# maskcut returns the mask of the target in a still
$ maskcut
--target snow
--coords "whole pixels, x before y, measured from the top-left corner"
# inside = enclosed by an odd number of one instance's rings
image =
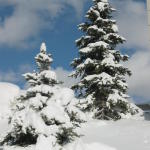
[[[73,90],[72,90],[68,88],[64,88],[66,87],[62,88],[58,88],[58,89],[54,91],[54,94],[52,98],[50,99],[59,101],[59,103],[61,103],[63,105],[67,105],[70,101],[75,99],[75,96]]]
[[[87,53],[91,52],[91,49],[88,47],[86,47],[79,50],[81,53]]]
[[[73,112],[72,111],[77,113],[76,116],[77,114],[77,118],[79,118],[83,120],[86,120],[86,117],[84,113],[83,113],[76,107],[74,106],[78,103],[78,99],[76,99],[74,94],[73,90],[72,90],[68,88],[62,87],[64,88],[58,88],[58,89],[54,91],[54,95],[51,97],[51,101],[56,101],[54,102],[58,101],[57,102],[65,107],[65,106],[69,105],[69,107],[67,107],[67,109],[69,112]],[[64,116],[63,118],[66,117],[64,118],[68,119],[67,116]],[[58,109],[57,110],[58,112]]]
[[[17,96],[18,95],[20,90],[18,86],[15,85],[10,83],[0,82],[0,117],[1,117],[9,113],[9,109],[10,101],[14,99],[13,98]]]
[[[94,13],[98,18],[100,15],[99,11],[96,10],[91,7],[89,11],[88,11],[86,16],[84,16],[88,18],[90,13]]]
[[[73,126],[73,122],[70,122],[70,118],[68,114],[69,113],[73,112],[77,115],[77,119],[78,117],[85,120],[85,116],[80,110],[75,107],[77,100],[74,95],[74,93],[71,89],[67,88],[63,88],[57,85],[52,87],[47,85],[41,85],[34,87],[33,87],[27,90],[26,93],[35,92],[37,93],[35,97],[32,97],[26,101],[24,101],[23,106],[26,106],[22,109],[19,109],[19,111],[15,111],[12,115],[13,116],[11,122],[9,126],[9,130],[5,131],[5,134],[11,132],[9,131],[13,131],[15,137],[19,131],[14,127],[19,126],[21,126],[21,131],[22,133],[26,133],[28,129],[32,128],[35,129],[34,132],[35,135],[39,135],[38,138],[38,142],[36,146],[30,147],[37,150],[40,150],[41,144],[45,143],[45,139],[44,141],[43,138],[46,138],[47,142],[52,147],[52,143],[56,144],[56,133],[60,132],[61,128],[61,127],[65,127],[72,128]],[[45,96],[41,95],[41,91],[44,93],[53,93],[52,97],[48,98]],[[44,119],[51,123],[51,125],[44,124],[43,117],[47,117]],[[55,121],[56,121],[62,124],[60,125],[56,125]],[[59,145],[56,145],[54,149],[59,150],[57,149]],[[44,108],[42,104],[47,104]],[[39,107],[43,109],[39,112]],[[2,134],[0,135],[3,137],[6,135]],[[21,104],[18,102],[17,106]]]
[[[7,123],[8,125],[8,116],[10,113],[10,103],[13,99],[14,97],[18,96],[20,90],[18,86],[10,83],[0,82],[0,133],[3,134],[7,131],[9,127],[8,127]]]
[[[115,60],[114,56],[115,55],[111,54],[111,51],[108,55],[107,53],[105,57],[102,61],[101,64],[106,66],[113,67],[119,67],[117,68],[122,67],[122,64],[120,64],[116,61]]]
[[[102,41],[98,41],[98,42],[88,44],[88,45],[90,48],[101,47],[108,48],[108,44]]]
[[[101,0],[101,2],[109,3],[108,2],[108,0]]]
[[[119,33],[118,26],[115,24],[113,24],[112,27],[113,31],[117,33],[118,31]]]
[[[48,85],[38,85],[34,87],[32,87],[27,90],[28,94],[33,93],[31,92],[38,93],[43,93],[48,95],[52,93],[54,93],[52,92],[56,89],[54,88],[55,89],[52,88]],[[56,86],[56,88],[57,88],[57,87]]]
[[[89,81],[94,80],[98,81],[100,85],[102,84],[106,85],[104,84],[113,84],[113,77],[112,77],[106,73],[104,71],[103,73],[96,75],[88,75],[87,77],[83,78],[83,82],[84,80]]]
[[[37,143],[39,143],[35,146],[35,150],[43,150],[44,147],[44,150],[52,150],[53,148],[51,144],[50,145],[51,142],[50,141],[54,139],[51,139],[45,137],[45,136],[41,135],[38,139]]]
[[[44,70],[46,71],[42,71],[39,75],[39,77],[44,78],[51,81],[52,80],[56,80],[57,79],[56,74],[54,71],[48,70]]]
[[[94,48],[99,47],[108,48],[108,44],[102,41],[98,41],[98,42],[88,44],[87,47],[83,48],[79,50],[81,53],[88,53],[92,51],[93,49]]]
[[[9,117],[10,122],[9,125],[9,130],[4,134],[6,135],[1,135],[1,139],[0,141],[4,141],[5,145],[13,144],[13,137],[16,141],[22,138],[25,143],[28,137],[24,138],[24,134],[31,134],[35,142],[30,141],[32,144],[35,143],[35,149],[40,150],[43,146],[40,145],[46,145],[48,149],[56,149],[56,150],[60,149],[62,145],[68,143],[78,137],[78,133],[74,130],[79,127],[80,122],[82,122],[81,118],[78,118],[80,112],[82,114],[84,113],[75,107],[77,101],[72,90],[67,88],[63,88],[57,84],[56,76],[55,72],[50,70],[50,59],[53,59],[47,54],[44,42],[41,46],[41,50],[35,59],[38,66],[38,72],[31,73],[26,74],[25,76],[28,82],[32,80],[36,82],[30,86],[25,92],[14,99],[12,107],[12,111]],[[67,138],[64,139],[64,141],[61,139],[63,135],[69,128],[70,134],[66,133]]]
[[[116,33],[110,33],[104,36],[105,39],[110,39],[108,38],[113,37],[117,39],[121,39],[122,41],[126,41],[126,39],[125,38],[121,36]]]
[[[83,143],[83,141],[81,140],[77,141],[76,143],[72,144],[62,150],[117,150],[104,144],[98,143],[95,142],[94,144],[94,142],[89,144],[90,143]]]
[[[35,150],[34,147],[35,146],[23,147],[18,147],[14,146],[12,147],[4,146],[4,148],[2,149],[7,150]]]
[[[106,7],[105,8],[106,4],[107,3],[100,2],[98,4],[97,2],[98,8],[100,11],[104,11]]]
[[[92,59],[88,58],[85,60],[85,64],[95,63],[94,62]]]
[[[70,122],[70,119],[64,110],[66,109],[64,107],[69,104],[72,109],[70,110],[77,112],[77,110],[73,108],[76,103],[75,101],[77,101],[72,90],[68,88],[63,88],[58,86],[52,87],[51,87],[47,85],[42,85],[40,86],[33,87],[27,90],[27,93],[34,92],[38,93],[37,94],[36,97],[31,98],[26,102],[25,103],[26,108],[13,115],[13,121],[11,122],[15,122],[18,124],[22,126],[22,127],[25,131],[23,132],[26,132],[26,129],[30,126],[31,126],[36,129],[36,133],[41,133],[48,134],[47,131],[49,131],[45,128],[47,128],[43,121],[41,120],[41,116],[46,116],[49,121],[52,121],[53,119],[58,120],[62,123],[65,123],[67,127],[68,126],[71,126],[69,122]],[[46,94],[47,93],[53,93],[52,97],[49,100],[47,97],[43,96],[40,95],[41,91]],[[48,105],[39,113],[34,111],[29,107],[32,107],[37,110],[40,108],[43,108],[43,104],[44,104]],[[12,124],[12,126],[13,128],[14,124]],[[51,127],[50,125],[49,129]],[[50,131],[55,131],[53,130],[52,130]]]
[[[103,19],[103,18],[99,16],[96,21],[96,23],[100,21],[101,22],[105,22],[108,23],[106,22],[116,23],[116,20],[112,19]]]
[[[31,104],[29,105],[33,107],[37,110],[43,108],[43,104],[45,104],[47,100],[47,97],[43,96],[42,97],[40,93],[37,93],[35,97],[31,98],[30,99],[29,103]]]
[[[37,77],[37,73],[33,72],[35,73],[29,73],[23,74],[23,76],[27,81],[28,79],[28,83],[31,85],[37,84],[36,83],[38,79]]]
[[[54,60],[47,55],[42,53],[40,53],[34,58],[37,60],[43,61],[44,63],[44,61],[51,62]]]
[[[63,150],[149,150],[150,146],[150,122],[142,120],[126,119],[125,120],[121,120],[116,122],[110,121],[104,121],[92,120],[82,125],[80,131],[84,136],[72,143],[66,146],[65,146]],[[13,148],[8,147],[3,150],[44,150],[49,150],[49,148],[52,150],[57,150],[50,147],[48,140],[50,140],[43,136],[41,136],[38,140],[38,144],[35,146],[31,146],[27,148],[23,148],[19,147]]]
[[[51,56],[51,54],[47,54],[46,51],[46,47],[45,43],[42,43],[41,46],[39,55],[38,53],[36,57],[35,58],[35,59],[39,68],[42,68],[46,70],[50,70],[49,69],[50,66],[49,66],[51,62],[52,64],[53,60]]]
[[[142,120],[133,120],[127,119],[129,120],[123,120],[115,122],[106,122],[107,124],[103,126],[99,126],[100,122],[99,120],[97,123],[88,123],[84,125],[83,124],[82,131],[85,136],[80,139],[83,140],[84,143],[102,143],[111,147],[113,147],[117,150],[148,150],[150,147],[150,122]],[[98,149],[93,149],[96,150],[100,150]]]
[[[92,25],[94,26],[90,26],[88,29],[88,32],[91,34],[93,34],[93,31],[96,31],[98,35],[99,34],[106,34],[106,33],[102,28],[98,28],[97,25]]]
[[[79,41],[83,41],[84,38],[84,40],[88,40],[92,37],[88,35],[84,35],[86,36],[83,36],[75,41],[77,44]]]
[[[14,123],[10,124],[8,132],[10,130],[11,132],[15,125],[16,127],[17,125],[23,127],[20,129],[24,132],[22,133],[26,133],[26,132],[29,127],[33,127],[35,129],[35,133],[47,133],[46,131],[46,127],[44,123],[43,122],[42,118],[40,117],[39,113],[36,113],[32,110],[28,108],[30,107],[26,107],[26,108],[22,110],[17,113],[14,113],[13,115],[12,122]],[[17,128],[16,130],[13,132],[17,132]]]
[[[91,64],[95,63],[93,62],[95,61],[89,58],[87,58],[84,63],[82,63],[76,67],[78,68],[76,69],[81,69],[85,67],[85,65]]]
[[[127,89],[128,85],[128,84],[120,80],[118,80],[117,83],[118,85],[125,89]]]
[[[40,50],[41,52],[43,52],[41,51],[46,52],[46,45],[47,44],[43,43],[42,42]]]
[[[53,119],[60,120],[58,121],[62,123],[67,122],[68,123],[69,122],[69,118],[65,113],[63,108],[62,110],[62,107],[57,103],[51,100],[52,101],[49,101],[47,105],[49,105],[43,109],[41,113],[43,116],[47,116],[49,120]]]
[[[120,100],[125,102],[129,102],[125,99],[127,98],[125,98],[121,95],[120,94],[117,90],[114,90],[114,93],[110,94],[108,98],[108,101],[112,101],[113,103],[117,103],[119,99]]]
[[[116,122],[110,121],[106,121],[92,120],[86,117],[87,122],[82,124],[81,129],[78,129],[78,133],[85,135],[81,137],[82,138],[77,139],[72,143],[65,146],[62,150],[118,150],[149,150],[150,144],[150,122],[135,118],[136,119],[124,119]],[[58,146],[52,147],[51,143],[56,140],[54,136],[46,137],[42,134],[39,137],[36,145],[32,145],[28,147],[4,147],[4,150],[44,150],[50,150],[48,149],[54,150],[58,150],[59,148]],[[74,92],[68,88],[58,88],[58,87],[54,90],[55,92],[50,102],[51,104],[49,109],[54,109],[55,105],[57,106],[58,102],[65,106],[67,104],[72,100],[75,102]],[[28,124],[35,123],[31,125],[36,127],[37,131],[36,132],[48,134],[47,131],[48,131],[38,114],[31,110],[25,109],[26,113],[20,112],[16,118],[20,116],[25,115],[24,116],[28,122],[24,122],[23,128],[27,128]],[[5,83],[0,83],[0,88],[3,89],[0,94],[9,101],[9,97],[7,91],[12,92],[10,95],[14,93],[15,97],[19,90],[17,86]],[[50,111],[54,113],[49,115],[58,116],[59,121],[63,115],[63,109],[55,109],[58,111]],[[50,134],[54,133],[59,129],[55,126],[51,126],[51,133]],[[4,129],[1,125],[1,134]],[[75,107],[71,108],[70,106],[71,111],[75,109]],[[57,103],[53,102],[57,99]],[[79,114],[83,117],[85,115]],[[60,113],[58,110],[62,110]],[[46,113],[49,112],[47,109]],[[27,111],[32,111],[30,113]],[[71,105],[74,106],[74,104]],[[6,128],[6,123],[5,126]],[[45,129],[43,130],[40,129]]]

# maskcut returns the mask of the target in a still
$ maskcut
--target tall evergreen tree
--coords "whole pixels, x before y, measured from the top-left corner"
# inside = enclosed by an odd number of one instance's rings
[[[127,55],[122,55],[119,50],[116,50],[117,45],[126,42],[124,38],[118,34],[118,28],[116,24],[116,21],[112,19],[112,14],[115,10],[110,4],[107,0],[93,0],[94,5],[90,8],[86,14],[86,22],[79,25],[79,30],[83,31],[84,35],[80,39],[76,40],[76,44],[79,49],[79,57],[74,59],[71,65],[76,70],[70,75],[75,78],[80,77],[80,82],[76,84],[72,87],[77,92],[78,96],[86,98],[86,101],[83,102],[81,106],[82,110],[90,112],[90,111],[94,113],[93,116],[94,118],[110,120],[111,119],[116,120],[120,119],[124,115],[131,114],[133,115],[139,112],[137,107],[127,101],[128,97],[126,94],[128,87],[126,83],[125,76],[127,75],[131,76],[131,71],[123,66],[122,62],[129,60]]]
[[[16,99],[12,108],[12,112],[13,114],[10,118],[9,124],[11,128],[6,135],[2,140],[1,144],[6,144],[11,146],[13,145],[26,146],[36,144],[38,139],[42,137],[48,138],[48,140],[51,146],[57,145],[58,146],[62,146],[74,140],[74,138],[79,136],[74,129],[80,124],[82,120],[80,120],[78,113],[80,112],[75,108],[73,103],[69,101],[64,102],[62,96],[61,99],[57,99],[58,95],[60,94],[61,88],[56,84],[60,83],[57,81],[55,72],[50,69],[50,65],[53,60],[50,54],[47,54],[44,42],[41,46],[40,52],[35,58],[38,67],[38,71],[33,73],[26,73],[24,76],[30,86],[27,90]]]

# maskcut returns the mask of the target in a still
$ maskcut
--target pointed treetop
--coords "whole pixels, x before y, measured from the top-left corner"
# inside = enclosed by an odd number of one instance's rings
[[[46,49],[46,44],[44,43],[42,43],[40,49],[40,53],[36,55],[38,56],[35,57],[35,59],[39,69],[41,70],[39,71],[48,70],[50,69],[50,65],[53,61],[51,54],[47,54]]]
[[[40,52],[45,54],[46,52],[46,44],[43,42],[41,45]]]

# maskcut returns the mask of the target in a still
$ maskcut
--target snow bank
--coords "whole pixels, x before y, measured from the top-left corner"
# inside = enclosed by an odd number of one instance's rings
[[[88,144],[82,143],[84,142],[80,140],[76,142],[75,142],[64,148],[61,150],[116,150],[116,149],[100,143],[96,143]],[[38,141],[40,142],[35,146],[25,147],[27,148],[19,147],[4,147],[4,150],[44,150],[42,149],[47,150],[57,150],[53,148],[49,145],[49,140],[48,142],[45,138],[45,140]]]
[[[126,120],[122,120],[115,122],[108,121],[102,122],[101,121],[95,122],[89,122],[83,125],[81,131],[85,136],[80,139],[84,142],[83,143],[90,145],[88,146],[94,145],[95,145],[94,143],[100,144],[103,143],[103,144],[108,146],[109,147],[113,147],[117,150],[148,150],[150,147],[150,122],[148,121],[140,120],[124,119]],[[104,148],[94,149],[94,146],[93,146],[93,150],[102,150]],[[110,149],[105,148],[104,150],[109,150]]]
[[[30,146],[25,148],[26,147],[18,147],[12,146],[14,147],[7,147],[9,146],[6,147],[5,145],[4,150],[35,150],[35,147],[34,146]]]
[[[65,146],[62,150],[148,150],[150,147],[150,122],[142,120],[129,119],[126,119],[115,122],[111,121],[89,120],[88,119],[87,123],[82,124],[81,129],[77,129],[79,134],[84,135],[80,139],[76,139],[76,141],[72,143]],[[0,83],[0,98],[3,98],[0,102],[0,106],[4,105],[6,109],[4,113],[8,111],[8,107],[9,101],[19,93],[19,89],[17,86],[7,83]],[[4,147],[4,150],[50,150],[48,149],[54,150],[58,150],[58,147],[52,148],[50,144],[49,144],[51,140],[54,140],[42,135],[38,138],[37,144],[25,148],[21,147]],[[66,105],[71,100],[75,101],[75,99],[73,91],[68,88],[57,88],[53,95],[52,100],[56,100],[56,98],[59,104]],[[0,120],[0,132],[2,133],[3,130],[6,130],[6,122]],[[80,114],[81,116],[79,117],[83,118],[82,114]],[[3,109],[0,110],[4,110],[4,107]]]
[[[98,143],[99,142],[95,143],[97,142],[93,143],[88,143],[90,144],[86,143],[85,143],[81,140],[80,140],[76,142],[72,144],[71,144],[67,147],[62,150],[115,150],[117,149],[108,146],[104,144]]]
[[[19,91],[19,87],[15,85],[10,83],[0,82],[0,112],[1,116],[2,116],[8,113],[9,111],[9,106],[10,102],[14,97],[18,95],[20,90]]]
[[[84,135],[84,136],[72,143],[66,146],[61,150],[148,150],[150,147],[150,122],[148,121],[141,120],[125,119],[126,120],[121,120],[116,122],[110,121],[91,120],[86,123],[82,125],[81,129],[79,129],[79,132]],[[50,139],[41,136],[38,140],[38,142],[36,146],[31,146],[26,148],[16,147],[7,147],[3,150],[46,150],[50,147],[48,142]],[[57,148],[49,148],[52,150],[57,150]]]
[[[18,95],[20,90],[18,86],[15,85],[10,83],[0,82],[0,133],[2,133],[6,130],[7,130],[8,127],[7,122],[7,117],[6,117],[10,112],[10,107],[9,109],[10,102],[14,97]],[[6,118],[3,117],[5,116]]]

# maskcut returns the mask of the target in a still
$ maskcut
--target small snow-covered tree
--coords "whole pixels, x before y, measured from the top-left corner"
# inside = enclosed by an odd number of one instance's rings
[[[57,81],[55,72],[50,69],[50,65],[53,60],[50,54],[47,54],[46,47],[43,42],[41,46],[40,52],[35,58],[38,67],[38,71],[33,73],[26,73],[24,76],[30,86],[27,90],[16,99],[12,108],[12,116],[10,116],[9,125],[10,123],[10,129],[6,135],[2,140],[1,144],[12,145],[26,146],[30,145],[35,144],[43,137],[47,139],[52,147],[57,145],[58,146],[62,146],[74,140],[74,138],[80,136],[75,132],[75,128],[80,125],[83,119],[80,119],[78,114],[79,112],[75,106],[75,103],[70,101],[65,98],[63,98],[62,91],[61,87],[56,84],[60,83]],[[66,94],[68,93],[64,92]]]
[[[122,62],[129,60],[127,55],[122,55],[119,50],[116,49],[117,45],[122,43],[126,40],[118,34],[118,28],[116,24],[116,21],[112,19],[112,14],[115,10],[110,4],[107,0],[93,0],[94,5],[89,9],[86,15],[87,21],[79,25],[79,30],[83,31],[84,35],[80,39],[76,40],[76,44],[79,49],[79,57],[74,59],[71,65],[76,70],[70,75],[75,78],[80,77],[80,82],[76,84],[72,87],[77,92],[78,96],[86,98],[86,102],[84,100],[81,106],[82,110],[90,112],[90,111],[94,113],[93,118],[110,120],[111,119],[116,120],[120,119],[122,115],[132,114],[133,115],[138,112],[138,109],[128,102],[128,96],[126,93],[128,88],[125,77],[127,75],[131,76],[131,71],[127,68],[122,65]]]

